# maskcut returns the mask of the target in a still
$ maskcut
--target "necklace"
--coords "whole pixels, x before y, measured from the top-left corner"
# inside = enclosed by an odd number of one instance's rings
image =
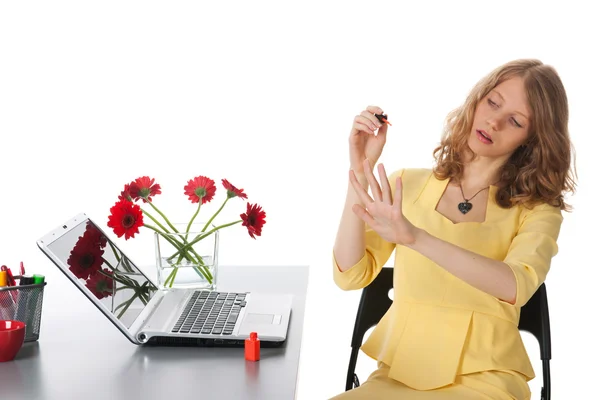
[[[479,191],[469,199],[467,199],[464,195],[464,193],[462,187],[462,183],[459,182],[459,184],[462,196],[465,202],[461,202],[458,204],[458,208],[461,213],[464,214],[468,213],[472,208],[474,206],[469,202],[482,191],[486,189],[488,187],[485,187]]]

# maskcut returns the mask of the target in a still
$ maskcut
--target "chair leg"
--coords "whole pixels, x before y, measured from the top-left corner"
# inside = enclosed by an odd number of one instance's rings
[[[542,400],[550,400],[551,396],[551,385],[550,364],[550,360],[542,360],[543,366],[543,377],[542,396]]]
[[[355,369],[358,356],[358,348],[352,348],[349,364],[347,375],[345,390],[347,391],[352,389],[356,379]]]

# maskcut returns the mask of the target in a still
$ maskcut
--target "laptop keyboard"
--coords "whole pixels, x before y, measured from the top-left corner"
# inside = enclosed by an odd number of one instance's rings
[[[189,300],[173,328],[172,333],[179,333],[212,334],[221,335],[231,335],[242,307],[246,307],[246,293],[222,292],[195,291]]]

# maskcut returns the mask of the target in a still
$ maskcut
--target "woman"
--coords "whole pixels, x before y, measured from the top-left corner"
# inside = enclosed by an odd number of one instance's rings
[[[360,289],[371,283],[394,251],[394,302],[362,347],[363,351],[378,362],[378,367],[360,387],[336,396],[336,400],[367,399],[530,399],[528,383],[535,375],[518,331],[519,311],[547,277],[552,257],[558,252],[557,243],[563,212],[570,210],[564,199],[565,192],[574,192],[574,180],[571,170],[571,144],[568,132],[568,105],[564,88],[555,70],[537,60],[515,60],[494,70],[474,87],[464,104],[449,115],[444,136],[434,152],[434,169],[401,169],[387,177],[383,164],[377,166],[378,182],[373,171],[385,144],[387,128],[375,115],[384,113],[380,107],[372,106],[355,117],[350,136],[350,176],[347,197],[333,251],[334,281],[343,290]]]

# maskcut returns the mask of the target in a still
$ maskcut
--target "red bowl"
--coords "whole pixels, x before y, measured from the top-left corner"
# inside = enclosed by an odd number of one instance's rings
[[[25,334],[25,323],[13,320],[0,320],[0,362],[12,361],[20,350],[24,342]]]

